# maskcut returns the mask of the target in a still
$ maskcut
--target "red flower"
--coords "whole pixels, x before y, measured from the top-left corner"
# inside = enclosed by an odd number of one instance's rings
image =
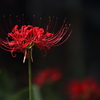
[[[39,72],[33,80],[33,83],[40,85],[40,86],[48,82],[52,82],[52,83],[57,81],[58,80],[62,77],[62,75],[59,69],[55,68],[54,69],[50,68],[46,69],[45,69]]]
[[[76,80],[72,80],[68,86],[67,85],[68,90],[69,91],[67,91],[72,100],[77,100],[77,98],[81,95],[80,88],[80,82]]]
[[[49,75],[50,75],[51,71],[50,69],[46,69],[44,70],[39,72],[35,78],[33,79],[33,83],[35,83],[39,85],[44,85],[42,84],[46,83],[47,80]]]
[[[60,69],[56,68],[52,68],[54,69],[51,69],[51,73],[49,75],[49,80],[52,82],[54,82],[60,79],[62,76]]]
[[[89,100],[92,96],[92,98],[100,96],[100,89],[96,81],[91,78],[89,78],[85,80],[81,83],[81,91],[83,94],[83,96],[84,100]]]
[[[69,35],[61,42],[60,42],[63,37],[65,36],[68,31],[70,27],[70,25],[67,26],[65,19],[64,22],[58,32],[54,33],[55,32],[49,32],[49,29],[51,26],[50,20],[48,25],[47,26],[46,30],[42,29],[44,28],[37,27],[30,25],[25,26],[27,25],[25,25],[21,26],[20,30],[18,25],[15,25],[11,32],[9,33],[8,34],[6,39],[5,40],[0,38],[0,47],[5,50],[11,52],[11,53],[14,57],[13,52],[23,52],[25,55],[27,52],[25,54],[25,50],[28,49],[32,49],[32,48],[34,45],[40,49],[41,50],[43,49],[45,52],[46,54],[47,50],[48,50],[52,47],[60,45],[66,41],[69,37],[71,33],[70,31]],[[55,28],[55,25],[54,26]]]
[[[77,80],[77,81],[75,80],[71,81],[70,85],[69,83],[69,87],[67,87],[68,89],[69,94],[72,100],[77,100],[79,98],[83,98],[83,100],[90,100],[91,98],[95,98],[99,96],[100,96],[100,89],[98,85],[93,79],[89,78],[88,79],[81,81]]]

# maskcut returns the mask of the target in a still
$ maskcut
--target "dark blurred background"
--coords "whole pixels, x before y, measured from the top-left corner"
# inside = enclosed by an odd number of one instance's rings
[[[73,78],[83,79],[88,76],[94,77],[99,83],[100,79],[100,49],[99,45],[100,39],[100,1],[98,0],[0,0],[0,18],[1,18],[0,24],[4,26],[4,24],[2,21],[2,17],[3,15],[7,16],[11,14],[13,19],[16,15],[22,16],[20,15],[24,14],[25,16],[25,23],[29,22],[30,24],[33,21],[32,16],[35,15],[36,17],[35,22],[38,27],[39,20],[41,16],[43,19],[42,24],[43,22],[43,26],[47,23],[48,19],[48,16],[53,16],[58,17],[58,25],[56,26],[60,27],[61,26],[64,19],[65,18],[67,18],[68,23],[71,24],[71,27],[73,30],[72,34],[68,40],[63,44],[57,47],[52,47],[48,52],[47,56],[43,58],[42,54],[44,54],[44,52],[35,47],[33,49],[33,53],[34,63],[32,63],[33,75],[39,70],[40,70],[49,66],[57,66],[59,65],[63,71],[64,76],[63,81],[67,81]],[[2,69],[6,69],[9,74],[14,81],[15,86],[19,88],[22,87],[26,86],[26,81],[28,76],[27,73],[27,60],[24,65],[22,61],[23,59],[23,54],[21,53],[16,53],[17,57],[13,58],[10,53],[1,49],[0,50],[0,74],[2,74]],[[3,26],[4,30],[6,27],[4,28]],[[16,87],[15,90],[17,89]]]

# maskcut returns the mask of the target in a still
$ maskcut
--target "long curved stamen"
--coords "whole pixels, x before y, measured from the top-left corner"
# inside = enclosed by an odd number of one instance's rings
[[[67,41],[70,36],[71,35],[73,30],[71,30],[66,39],[62,42],[56,45],[53,46],[58,46],[62,44],[66,41]]]
[[[24,14],[22,14],[22,25],[24,25]]]
[[[47,39],[45,39],[49,42],[55,40],[60,37],[62,37],[64,36],[68,30],[69,29],[69,25],[66,31],[65,33],[64,31],[66,27],[65,23],[65,19],[61,27],[57,33],[55,34],[53,34],[55,35],[51,37]],[[65,26],[64,27],[64,25],[65,25]],[[63,36],[62,36],[62,35],[63,35]]]
[[[33,26],[35,26],[35,15],[33,15]]]
[[[12,29],[13,28],[13,24],[11,14],[9,16],[9,20],[10,28]]]
[[[10,31],[6,22],[5,15],[3,15],[5,25],[8,31],[10,32]]]
[[[40,27],[42,22],[42,18],[40,18],[39,27]]]
[[[51,22],[51,17],[49,15],[48,23],[45,30],[45,33],[48,32]]]
[[[16,23],[18,26],[18,15],[16,15]]]
[[[53,33],[55,29],[57,24],[58,18],[56,16],[56,20],[53,28],[51,32],[52,33]]]
[[[49,26],[49,30],[47,31],[50,31],[54,22],[54,15],[53,18],[51,20],[51,24]],[[53,33],[53,32],[52,31],[52,33]]]
[[[3,38],[5,38],[5,36],[7,36],[6,32],[4,30],[1,26],[0,24],[0,31],[2,32],[0,32]]]

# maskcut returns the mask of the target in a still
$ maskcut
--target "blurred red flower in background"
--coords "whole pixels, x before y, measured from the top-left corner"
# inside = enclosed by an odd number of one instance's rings
[[[57,81],[62,77],[62,73],[61,73],[60,69],[56,68],[48,68],[43,70],[42,70],[34,77],[33,82],[33,83],[37,84],[41,86],[49,82],[52,83]]]
[[[82,98],[84,100],[91,100],[91,98],[96,98],[100,96],[100,88],[97,82],[91,78],[88,78],[84,80],[79,81],[81,80],[72,80],[68,86],[67,87],[68,92],[67,90],[67,92],[71,99],[72,100],[79,100],[77,99]]]
[[[67,92],[71,98],[72,100],[76,100],[80,95],[81,94],[80,91],[80,82],[76,80],[72,80],[70,83],[69,85],[68,83],[67,89],[68,91]]]

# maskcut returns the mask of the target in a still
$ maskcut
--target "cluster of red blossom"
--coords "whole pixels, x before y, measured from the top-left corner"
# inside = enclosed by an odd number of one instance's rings
[[[68,89],[68,93],[71,99],[72,100],[76,100],[80,99],[85,100],[99,100],[95,98],[98,98],[100,95],[100,87],[96,81],[91,78],[88,78],[84,80],[72,80],[67,88]]]
[[[40,49],[40,50],[44,50],[45,53],[52,47],[60,45],[64,43],[69,37],[72,31],[70,31],[70,33],[66,36],[67,33],[70,27],[70,25],[67,25],[65,19],[60,29],[56,32],[54,32],[55,26],[55,24],[52,32],[49,32],[51,25],[54,22],[50,20],[49,24],[47,25],[45,30],[42,28],[30,25],[22,25],[20,29],[19,26],[20,25],[15,25],[11,31],[12,32],[8,33],[6,39],[0,38],[0,48],[1,48],[7,51],[11,52],[12,56],[14,56],[13,53],[14,52],[23,52],[25,56],[25,50],[28,49],[32,49],[32,48],[34,45]],[[65,38],[62,41],[62,39],[64,36]],[[3,34],[5,33],[3,30]]]
[[[37,84],[41,86],[48,82],[52,83],[58,81],[62,76],[62,75],[61,71],[57,68],[48,68],[46,69],[45,69],[39,72],[35,78],[33,79],[33,83]]]
[[[94,99],[92,100],[97,100],[96,98],[100,97],[100,87],[96,81],[92,78],[88,78],[83,80],[78,80],[74,79],[76,80],[71,80],[67,85],[67,87],[66,91],[67,89],[67,94],[70,98],[72,100],[80,100],[78,99],[86,100],[90,100]],[[62,78],[62,74],[60,69],[56,68],[48,68],[43,70],[42,70],[37,74],[33,80],[33,83],[40,85],[38,86],[42,86],[47,83],[49,83],[47,82],[53,83],[57,81]]]

